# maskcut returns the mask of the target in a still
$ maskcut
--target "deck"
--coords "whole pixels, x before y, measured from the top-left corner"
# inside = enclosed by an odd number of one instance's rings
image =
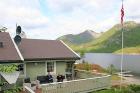
[[[85,93],[98,90],[110,88],[111,84],[111,76],[109,75],[106,76],[98,77],[83,79],[69,81],[61,82],[56,82],[48,84],[44,84],[40,85],[40,89],[38,89],[35,91],[31,90],[29,87],[25,86],[24,86],[26,90],[27,91],[29,91],[26,93]]]

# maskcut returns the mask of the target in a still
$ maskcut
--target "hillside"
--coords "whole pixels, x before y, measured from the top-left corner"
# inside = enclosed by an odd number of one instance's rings
[[[80,52],[80,51],[89,52],[106,53],[110,53],[114,52],[117,53],[121,51],[121,30],[122,32],[121,26],[122,25],[118,24],[114,26],[110,29],[104,33],[98,38],[88,43],[87,43],[80,45],[69,44],[75,51]],[[124,49],[125,47],[124,53],[126,49],[128,52],[128,48],[131,48],[131,50],[135,48],[135,51],[132,51],[130,53],[134,52],[135,54],[135,52],[139,47],[140,49],[139,45],[140,47],[140,24],[136,23],[132,21],[131,21],[124,23]]]
[[[63,40],[65,43],[77,45],[87,43],[93,41],[101,35],[100,33],[97,33],[91,30],[87,30],[79,34],[75,35],[70,34],[66,35],[63,36],[58,38],[58,40]]]
[[[136,46],[138,47],[132,47],[124,48],[124,50],[123,48],[124,53],[129,54],[140,54],[140,46]],[[122,49],[116,51],[113,53],[120,54],[121,54],[122,50]]]

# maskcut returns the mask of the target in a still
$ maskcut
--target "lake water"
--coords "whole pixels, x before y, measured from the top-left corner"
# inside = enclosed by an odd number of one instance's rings
[[[97,64],[105,68],[109,66],[111,64],[113,64],[116,68],[120,70],[121,66],[121,55],[117,54],[107,53],[85,53],[85,55],[84,60],[88,62],[88,63],[92,63]],[[123,68],[125,70],[127,70],[131,71],[135,73],[139,73],[140,75],[140,55],[124,55]]]

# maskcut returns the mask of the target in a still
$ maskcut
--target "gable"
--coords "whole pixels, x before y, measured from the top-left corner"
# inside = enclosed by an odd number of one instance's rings
[[[10,33],[4,32],[0,32],[0,40],[1,44],[0,51],[0,63],[5,62],[21,62],[21,60],[23,60],[19,54],[19,52],[17,48],[15,47],[14,43],[11,38],[9,34]]]

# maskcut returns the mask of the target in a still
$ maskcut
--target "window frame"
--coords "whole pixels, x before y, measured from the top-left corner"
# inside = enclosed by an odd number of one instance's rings
[[[69,62],[66,62],[66,68],[65,72],[68,73],[72,73],[73,67],[73,63]]]
[[[56,61],[46,61],[46,68],[46,69],[45,71],[47,76],[48,72],[48,65],[47,67],[48,64],[47,63],[49,63],[53,62],[54,67],[53,65],[54,69],[53,67],[54,70],[49,73],[54,74],[56,74]]]

